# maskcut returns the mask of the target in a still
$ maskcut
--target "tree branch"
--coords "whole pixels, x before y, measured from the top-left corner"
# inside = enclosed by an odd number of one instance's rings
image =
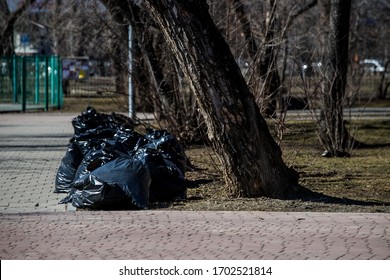
[[[299,10],[294,13],[289,17],[287,22],[286,25],[287,28],[291,25],[293,21],[301,15],[306,12],[312,8],[317,5],[318,1],[319,0],[312,0],[311,2],[307,3],[307,5],[300,8]]]
[[[13,28],[16,21],[26,9],[28,7],[36,1],[37,0],[31,0],[29,1],[25,1],[17,10],[12,13],[7,21],[5,26],[0,34],[0,41],[4,40],[3,39],[12,35]]]

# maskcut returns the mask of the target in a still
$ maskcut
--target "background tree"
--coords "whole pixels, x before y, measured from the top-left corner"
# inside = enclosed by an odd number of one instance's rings
[[[351,89],[355,89],[355,94],[358,98],[362,85],[362,81],[365,80],[371,81],[370,89],[374,90],[372,98],[386,99],[390,84],[389,73],[390,69],[389,65],[390,45],[390,29],[385,27],[390,25],[390,19],[388,15],[390,12],[390,5],[388,1],[382,0],[374,1],[352,1],[350,39],[350,53],[352,57],[352,67],[351,71],[352,81]],[[365,59],[375,59],[386,69],[382,72],[377,72],[371,73],[360,69],[359,62]]]
[[[280,44],[276,42],[277,28],[276,18],[277,10],[277,1],[273,0],[263,1],[263,9],[266,5],[266,12],[262,15],[263,21],[262,25],[264,29],[263,36],[260,49],[252,33],[250,21],[247,19],[248,14],[242,1],[240,0],[231,0],[233,5],[236,16],[241,25],[242,32],[245,38],[248,54],[252,61],[252,75],[251,73],[249,84],[253,93],[256,97],[257,102],[262,112],[269,117],[275,116],[276,112],[277,100],[280,96],[279,91],[282,88],[277,65],[277,54]]]
[[[12,12],[9,11],[9,8],[6,0],[0,0],[0,55],[10,55],[14,53],[13,34],[14,36],[14,27],[18,19],[23,16],[23,14],[30,5],[34,3],[36,0],[25,1],[20,5]]]
[[[344,121],[343,114],[349,57],[349,28],[351,4],[351,0],[322,0],[324,17],[329,27],[325,42],[325,54],[324,61],[325,73],[322,88],[323,105],[321,109],[319,132],[320,140],[328,156],[344,156],[348,154],[348,148],[350,148],[352,139],[349,134]]]
[[[182,139],[193,139],[192,135],[200,127],[204,128],[205,120],[198,109],[205,106],[196,102],[193,94],[194,82],[188,81],[189,71],[182,70],[183,61],[178,61],[178,55],[171,52],[172,43],[168,46],[162,38],[161,23],[156,23],[148,10],[141,9],[137,18],[134,9],[128,11],[119,22],[113,13],[108,13],[99,0],[86,1],[70,0],[48,0],[48,8],[42,14],[27,13],[21,14],[26,18],[24,27],[19,25],[20,30],[27,27],[36,31],[38,25],[29,23],[34,22],[45,27],[40,29],[46,42],[42,45],[50,46],[42,54],[57,54],[63,57],[74,56],[87,56],[91,62],[100,61],[112,65],[110,76],[115,76],[116,92],[126,96],[127,65],[127,38],[126,30],[128,23],[132,22],[136,31],[134,76],[138,90],[139,102],[147,100],[147,109],[153,106],[162,117],[162,125],[169,128]],[[228,44],[231,53],[239,65],[249,65],[246,78],[252,73],[253,83],[249,83],[251,92],[256,98],[260,95],[271,96],[275,93],[296,97],[302,95],[302,87],[307,96],[322,106],[321,140],[328,151],[327,143],[331,130],[328,126],[340,121],[326,123],[326,119],[330,120],[332,108],[326,109],[335,100],[327,98],[332,87],[326,88],[326,84],[331,82],[331,66],[330,54],[325,52],[329,35],[324,35],[322,41],[318,34],[328,34],[324,27],[329,25],[329,13],[321,12],[327,1],[271,1],[225,0],[219,1],[209,0],[209,10],[218,30]],[[358,55],[359,59],[371,56],[386,58],[387,53],[388,32],[386,28],[376,31],[380,25],[386,26],[389,18],[380,12],[389,8],[387,2],[382,0],[370,1],[357,0],[352,2],[354,9],[352,20],[352,39],[349,52]],[[321,77],[303,71],[303,65],[310,67],[315,62],[323,62]],[[122,8],[127,7],[127,2],[109,1]],[[326,83],[308,83],[326,76]],[[344,93],[342,98],[344,102],[352,99]],[[349,143],[353,139],[347,135],[346,140],[340,142]],[[324,15],[325,23],[318,20],[320,14]],[[384,79],[382,90],[386,89],[386,75]],[[302,74],[306,78],[298,80],[298,74]],[[345,131],[345,126],[334,131]],[[342,150],[334,154],[344,154]],[[268,106],[265,101],[262,109]],[[324,97],[315,93],[326,94]],[[349,92],[355,88],[348,87]],[[36,41],[41,39],[36,35]],[[204,134],[202,129],[199,135]],[[264,103],[258,102],[260,106]],[[127,105],[121,104],[123,108]]]
[[[104,3],[112,15],[117,14],[116,18],[121,17],[122,25],[131,25],[134,31],[133,54],[136,70],[131,74],[136,83],[136,96],[140,96],[137,103],[139,109],[143,111],[148,110],[153,107],[155,115],[161,126],[169,127],[171,133],[177,136],[183,144],[191,143],[205,140],[205,125],[197,106],[195,98],[190,90],[181,70],[175,58],[163,38],[155,23],[146,12],[133,5],[132,11],[126,3],[114,3],[114,1],[103,0],[102,3]],[[122,43],[121,49],[126,49],[127,44]],[[126,65],[122,65],[123,68],[127,67],[127,62],[125,59]],[[128,15],[125,19],[123,15]],[[124,68],[123,71],[128,72]]]

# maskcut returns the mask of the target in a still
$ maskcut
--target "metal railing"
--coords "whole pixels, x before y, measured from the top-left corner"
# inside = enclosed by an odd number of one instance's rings
[[[0,57],[0,111],[11,111],[44,110],[49,110],[49,108],[61,108],[63,104],[62,77],[62,69],[61,58],[54,56],[13,56],[11,57]]]

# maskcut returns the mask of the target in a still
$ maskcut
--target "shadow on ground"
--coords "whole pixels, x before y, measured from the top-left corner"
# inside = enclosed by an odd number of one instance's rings
[[[294,193],[289,196],[286,200],[300,200],[305,202],[309,202],[331,204],[335,204],[353,206],[353,205],[358,206],[390,206],[390,203],[386,202],[376,201],[366,201],[347,198],[344,197],[342,198],[326,195],[321,193],[310,190],[302,186],[298,186]]]

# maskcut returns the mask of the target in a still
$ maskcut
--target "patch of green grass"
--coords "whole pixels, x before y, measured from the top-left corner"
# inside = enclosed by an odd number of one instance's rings
[[[379,99],[375,98],[370,100],[366,99],[362,99],[357,102],[354,105],[354,107],[364,107],[371,108],[386,107],[390,107],[390,99]]]
[[[229,198],[222,177],[219,164],[216,156],[209,147],[194,147],[186,151],[192,163],[201,169],[187,173],[187,179],[193,182],[200,182],[196,187],[188,188],[188,201],[173,204],[168,207],[178,210],[250,210],[273,211],[319,211],[342,212],[390,212],[390,145],[386,145],[390,139],[390,120],[371,120],[354,123],[355,137],[360,141],[373,146],[353,150],[350,158],[326,158],[321,156],[323,151],[317,138],[315,122],[309,121],[298,121],[287,124],[285,133],[281,146],[286,163],[298,171],[300,175],[300,183],[303,187],[327,197],[335,198],[346,203],[328,203],[319,201],[315,202],[302,200],[280,200],[265,198]],[[372,202],[371,206],[361,204]]]
[[[321,156],[321,147],[316,139],[315,128],[315,123],[295,124],[296,127],[301,127],[301,137],[297,134],[293,134],[286,138],[286,144],[283,149],[286,158],[286,162],[293,166],[300,172],[301,178],[300,183],[309,189],[323,193],[327,195],[338,197],[346,197],[354,199],[390,202],[390,120],[360,121],[353,125],[354,135],[356,139],[368,145],[367,147],[354,149],[350,158],[326,158]],[[288,158],[288,154],[295,154],[294,158]],[[305,139],[305,141],[297,141],[300,139]]]

